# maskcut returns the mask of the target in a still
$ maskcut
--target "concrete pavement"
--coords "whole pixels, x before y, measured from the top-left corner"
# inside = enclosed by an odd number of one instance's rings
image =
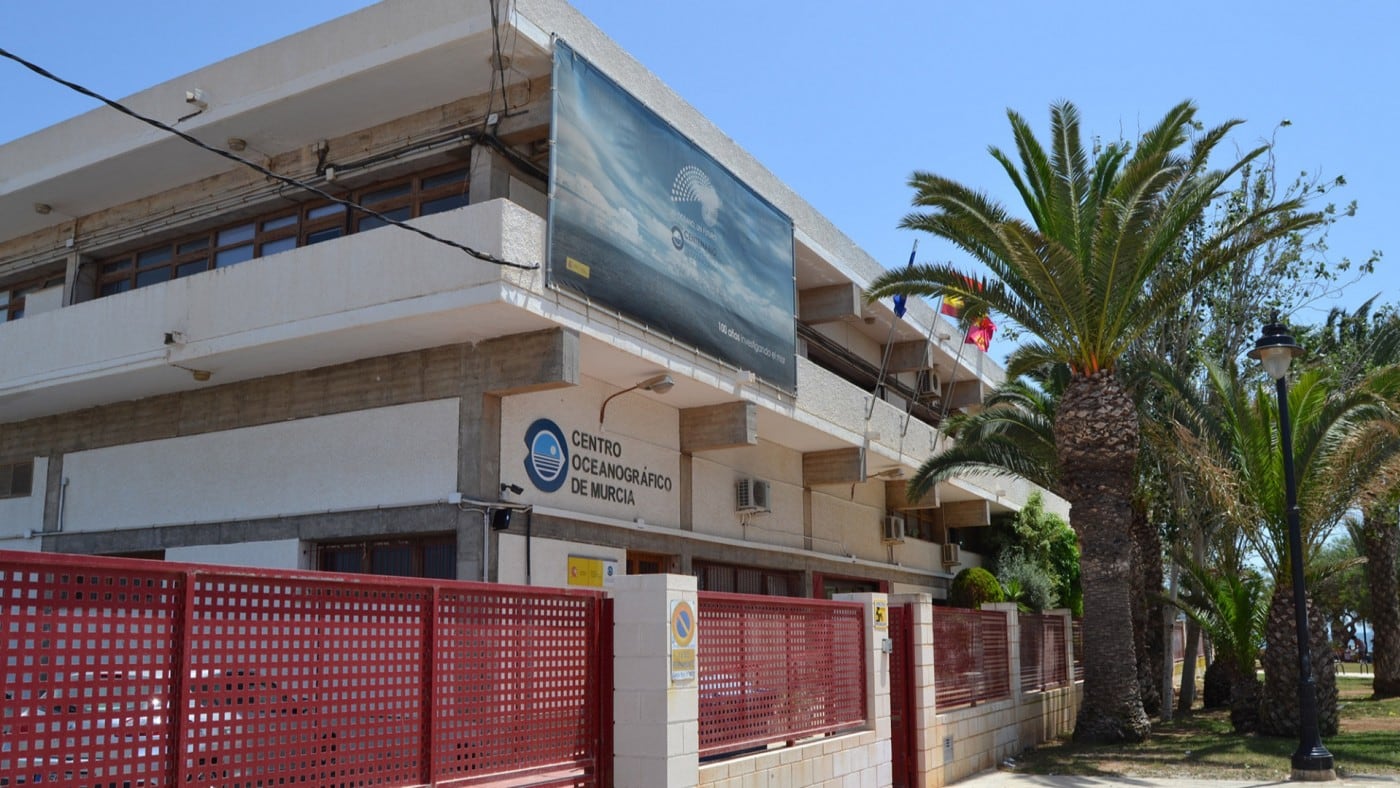
[[[1097,788],[1101,786],[1134,786],[1138,788],[1263,788],[1267,786],[1296,786],[1304,784],[1281,780],[1208,780],[1197,778],[1178,778],[1170,779],[1103,776],[1047,775],[1024,774],[1005,771],[992,771],[955,783],[956,788]],[[1400,778],[1388,777],[1353,776],[1317,785],[1341,788],[1381,788],[1385,786],[1400,786]]]

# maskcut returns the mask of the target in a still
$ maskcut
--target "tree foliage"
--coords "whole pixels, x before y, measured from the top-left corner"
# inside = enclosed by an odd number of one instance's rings
[[[953,579],[949,592],[949,602],[955,606],[976,609],[987,603],[998,603],[1004,601],[1004,593],[996,577],[982,567],[969,567],[960,571]]]

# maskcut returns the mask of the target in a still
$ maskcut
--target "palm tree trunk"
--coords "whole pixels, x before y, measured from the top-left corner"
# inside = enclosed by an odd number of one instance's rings
[[[1367,559],[1366,570],[1371,606],[1371,621],[1373,625],[1373,645],[1370,650],[1373,660],[1374,682],[1373,686],[1374,698],[1400,697],[1400,584],[1397,577],[1397,562],[1400,557],[1400,513],[1393,504],[1370,511],[1362,527],[1363,546]]]
[[[1232,667],[1226,669],[1230,674],[1230,716],[1233,732],[1242,734],[1255,732],[1259,726],[1260,696],[1261,684],[1252,666],[1247,671]]]
[[[1196,672],[1198,657],[1198,649],[1201,638],[1201,629],[1199,624],[1193,620],[1188,619],[1184,628],[1183,659],[1181,685],[1179,698],[1178,711],[1183,714],[1189,713],[1191,707],[1194,703],[1195,695]]]
[[[1266,647],[1263,655],[1264,685],[1260,701],[1259,732],[1267,735],[1287,737],[1299,736],[1300,714],[1298,694],[1298,651],[1292,587],[1287,583],[1278,583],[1275,588],[1266,626]],[[1327,737],[1336,735],[1339,725],[1338,693],[1332,650],[1324,627],[1309,598],[1307,602],[1312,673],[1317,695],[1318,725],[1320,736]]]
[[[1138,440],[1138,424],[1133,402],[1111,373],[1102,371],[1089,375],[1075,375],[1068,385],[1057,410],[1054,429],[1064,491],[1071,505],[1071,520],[1081,542],[1081,580],[1084,596],[1085,687],[1073,739],[1086,742],[1138,742],[1150,735],[1150,723],[1142,705],[1134,644],[1132,593],[1136,581],[1132,571],[1133,537],[1131,500]]]
[[[1161,540],[1156,528],[1151,523],[1145,504],[1139,500],[1134,500],[1132,517],[1134,558],[1133,609],[1134,637],[1140,695],[1146,715],[1155,716],[1161,711],[1164,702],[1170,707],[1171,697],[1163,699],[1160,678],[1163,668],[1161,641],[1161,605],[1157,600],[1162,593],[1161,582],[1163,567],[1161,559]]]

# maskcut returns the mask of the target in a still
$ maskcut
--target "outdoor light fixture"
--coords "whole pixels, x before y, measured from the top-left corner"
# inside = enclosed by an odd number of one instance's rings
[[[674,387],[674,379],[668,374],[663,373],[644,380],[632,386],[612,394],[604,400],[600,408],[599,424],[603,423],[607,405],[613,399],[623,394],[636,390],[651,391],[658,394],[664,394]]]
[[[1302,354],[1303,350],[1286,331],[1276,312],[1248,356],[1261,362],[1267,374],[1274,379],[1279,409],[1280,441],[1284,467],[1289,553],[1292,577],[1298,657],[1298,688],[1300,715],[1300,743],[1291,760],[1293,779],[1307,781],[1336,780],[1333,756],[1322,743],[1319,732],[1316,688],[1312,672],[1299,510],[1298,506],[1286,375],[1292,359]]]

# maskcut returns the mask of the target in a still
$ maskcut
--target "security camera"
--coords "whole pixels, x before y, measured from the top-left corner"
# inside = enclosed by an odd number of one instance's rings
[[[503,483],[499,486],[502,492],[508,491],[513,494],[518,495],[524,492],[524,488],[517,484],[511,484]]]
[[[194,106],[201,110],[207,109],[208,105],[205,93],[202,89],[197,88],[185,91],[185,102]]]

